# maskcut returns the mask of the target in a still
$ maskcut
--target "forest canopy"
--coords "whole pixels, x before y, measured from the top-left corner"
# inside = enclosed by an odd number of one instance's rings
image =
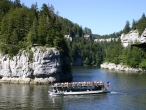
[[[81,59],[82,65],[87,66],[99,66],[103,62],[112,62],[117,64],[122,63],[129,66],[134,67],[139,67],[146,68],[146,57],[145,52],[138,48],[129,46],[130,47],[124,48],[121,44],[121,42],[119,38],[123,32],[126,34],[129,32],[136,29],[138,29],[140,36],[146,27],[146,19],[145,14],[142,14],[141,18],[136,21],[134,19],[130,28],[130,22],[126,21],[125,27],[121,31],[112,33],[108,35],[103,35],[101,36],[97,34],[92,34],[92,30],[86,26],[84,29],[76,23],[74,23],[66,18],[60,17],[58,11],[55,12],[55,8],[50,4],[47,5],[44,3],[39,10],[37,4],[32,4],[30,8],[20,3],[20,0],[13,0],[15,1],[7,0],[1,0],[0,3],[0,50],[3,54],[7,54],[12,57],[17,54],[19,50],[24,49],[29,50],[32,46],[36,45],[50,47],[55,47],[61,52],[62,56],[70,56],[72,65],[77,59]],[[111,38],[118,38],[118,40],[113,40],[110,42],[94,42],[94,38],[100,38],[104,39]],[[69,37],[72,37],[72,41],[64,39],[64,35],[69,35]],[[88,40],[84,38],[84,35],[91,35],[92,39]]]
[[[11,1],[9,0],[1,0],[0,3],[0,45],[1,43],[0,49],[4,54],[8,54],[12,56],[16,55],[20,49],[25,49],[34,45],[35,44],[43,46],[51,47],[55,47],[61,51],[59,52],[65,52],[65,54],[68,54],[68,52],[63,50],[67,50],[66,41],[65,43],[64,35],[77,36],[82,36],[84,32],[88,33],[90,32],[91,34],[91,30],[89,28],[85,28],[85,32],[82,28],[82,26],[77,25],[79,24],[74,23],[67,19],[60,16],[59,15],[59,11],[55,12],[53,5],[47,5],[44,3],[41,8],[42,9],[38,9],[37,3],[32,5],[30,8],[20,3],[20,0]]]

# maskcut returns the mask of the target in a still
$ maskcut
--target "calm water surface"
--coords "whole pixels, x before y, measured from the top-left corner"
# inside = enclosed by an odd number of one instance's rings
[[[113,72],[91,67],[74,67],[73,69],[73,73],[74,81],[89,81],[100,80],[105,82],[105,84],[108,80],[111,84],[111,85],[108,89],[112,92],[107,94],[85,95],[61,96],[51,96],[47,93],[50,88],[48,85],[39,85],[7,84],[0,84],[0,110],[5,110],[3,109],[10,110],[42,110],[108,110],[118,110],[116,109],[123,110],[146,110],[146,74],[132,73]]]

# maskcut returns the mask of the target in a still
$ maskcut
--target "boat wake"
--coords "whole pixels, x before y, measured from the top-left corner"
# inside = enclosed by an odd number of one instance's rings
[[[119,92],[112,91],[109,93],[113,94],[117,94]]]

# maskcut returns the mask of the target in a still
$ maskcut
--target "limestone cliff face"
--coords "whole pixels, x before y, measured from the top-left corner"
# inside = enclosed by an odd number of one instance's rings
[[[119,36],[121,40],[122,45],[125,47],[127,47],[127,46],[135,43],[136,42],[142,43],[146,43],[146,28],[140,36],[138,30],[131,30],[129,33],[125,34],[124,33],[120,36]],[[111,42],[112,40],[115,41],[113,40],[117,41],[119,39],[117,38],[110,38],[106,39],[94,39],[94,42],[100,42],[104,41]]]
[[[141,35],[140,37],[138,30],[134,30],[129,32],[128,34],[124,34],[124,32],[120,37],[121,41],[123,46],[126,47],[131,44],[134,44],[136,42],[145,43],[146,41],[146,28]]]
[[[63,61],[60,57],[60,54],[58,50],[54,48],[36,47],[32,47],[29,52],[28,52],[24,50],[20,52],[19,53],[18,55],[11,58],[7,56],[0,55],[0,76],[3,77],[17,77],[21,78],[38,77],[52,77],[54,78],[56,82],[61,81],[61,79],[65,81],[67,80],[64,78],[69,77],[67,78],[72,79],[72,77],[71,73],[64,75],[62,72],[62,66],[64,62]]]

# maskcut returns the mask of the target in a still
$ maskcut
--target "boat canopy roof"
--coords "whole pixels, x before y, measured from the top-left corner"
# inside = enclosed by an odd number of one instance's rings
[[[71,82],[59,83],[55,83],[51,86],[54,87],[70,87],[83,86],[105,86],[105,84],[101,81],[94,81],[92,82]]]

